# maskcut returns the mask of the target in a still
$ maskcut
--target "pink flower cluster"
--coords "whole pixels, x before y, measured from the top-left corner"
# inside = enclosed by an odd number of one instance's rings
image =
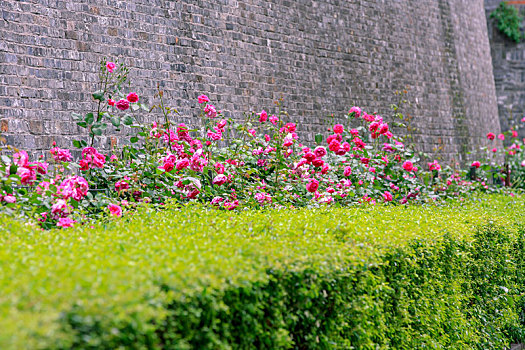
[[[82,158],[79,162],[82,171],[86,171],[92,168],[103,168],[106,161],[106,156],[98,152],[95,148],[91,147],[85,147],[82,152]]]

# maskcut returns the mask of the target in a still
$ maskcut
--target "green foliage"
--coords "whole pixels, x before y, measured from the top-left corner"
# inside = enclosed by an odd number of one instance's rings
[[[491,13],[490,17],[496,19],[497,25],[498,30],[510,39],[516,42],[520,42],[522,38],[521,28],[522,26],[523,18],[515,7],[507,4],[503,0],[497,9]]]
[[[43,231],[0,215],[0,349],[286,349],[379,349],[443,349],[502,349],[511,342],[524,339],[523,313],[525,285],[525,206],[522,197],[485,196],[474,201],[443,206],[369,206],[358,208],[331,208],[292,210],[248,210],[236,213],[191,206],[180,209],[169,207],[161,213],[148,206],[140,206],[131,218],[62,230]]]

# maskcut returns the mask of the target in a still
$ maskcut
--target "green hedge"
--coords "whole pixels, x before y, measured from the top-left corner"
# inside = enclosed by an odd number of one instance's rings
[[[502,349],[510,343],[524,340],[525,251],[524,198],[484,197],[476,201],[445,206],[336,208],[324,209],[250,211],[235,213],[189,207],[181,210],[171,209],[161,213],[145,207],[129,219],[66,230],[40,231],[28,225],[0,216],[0,349],[280,349],[380,349],[442,349]]]

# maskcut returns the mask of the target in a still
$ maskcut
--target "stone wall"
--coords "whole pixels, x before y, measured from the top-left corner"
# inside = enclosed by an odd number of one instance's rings
[[[130,1],[110,0],[0,0],[0,114],[2,133],[11,144],[39,152],[48,149],[55,140],[60,146],[70,146],[72,137],[82,132],[70,119],[71,111],[85,112],[94,107],[89,95],[93,89],[98,63],[102,57],[119,58],[130,66],[132,87],[142,96],[153,96],[157,82],[161,83],[170,104],[182,111],[184,122],[191,122],[195,114],[195,98],[202,93],[208,94],[230,116],[241,117],[243,111],[265,109],[272,110],[273,101],[282,96],[291,119],[298,122],[299,130],[310,135],[325,128],[323,124],[329,114],[340,115],[356,104],[371,112],[389,115],[390,104],[397,101],[394,91],[409,88],[407,109],[419,131],[418,143],[422,149],[450,160],[464,158],[467,150],[481,143],[487,131],[499,131],[496,102],[483,0],[268,0],[199,0],[189,1],[139,0]]]
[[[497,101],[502,130],[508,130],[511,126],[519,122],[525,115],[525,41],[517,43],[509,39],[498,31],[495,20],[490,18],[490,14],[497,8],[501,0],[485,0],[485,6],[488,25],[488,33],[491,46],[491,51],[495,84],[496,88]],[[519,5],[518,8],[523,16],[525,14],[525,5]],[[525,138],[525,129],[521,129],[519,133],[521,138]]]

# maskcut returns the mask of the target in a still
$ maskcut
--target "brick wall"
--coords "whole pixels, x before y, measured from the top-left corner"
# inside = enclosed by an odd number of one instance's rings
[[[488,32],[490,41],[498,108],[502,130],[507,130],[525,116],[525,40],[517,44],[499,32],[496,25],[495,20],[490,18],[490,14],[497,8],[501,0],[485,0],[485,5],[488,24]],[[523,16],[525,14],[525,5],[519,5],[518,8]],[[525,139],[525,128],[520,131],[520,137]]]
[[[182,121],[191,123],[195,113],[195,98],[202,93],[208,94],[229,115],[240,118],[244,110],[272,109],[272,102],[282,96],[291,119],[298,122],[300,130],[309,134],[324,129],[323,122],[328,114],[340,115],[355,103],[370,112],[389,114],[389,105],[398,99],[393,92],[408,87],[411,106],[407,108],[419,131],[418,143],[423,150],[437,153],[448,160],[464,157],[466,150],[480,144],[486,131],[499,131],[496,102],[483,0],[360,0],[205,0],[183,1],[143,0],[126,1],[114,0],[0,0],[0,116],[2,132],[10,144],[26,148],[38,153],[49,148],[53,140],[62,146],[70,146],[72,137],[82,132],[70,119],[71,111],[85,112],[94,107],[88,95],[93,89],[98,63],[103,56],[123,59],[131,68],[131,84],[141,96],[153,96],[156,85],[160,81],[171,106],[178,107],[184,116]]]

